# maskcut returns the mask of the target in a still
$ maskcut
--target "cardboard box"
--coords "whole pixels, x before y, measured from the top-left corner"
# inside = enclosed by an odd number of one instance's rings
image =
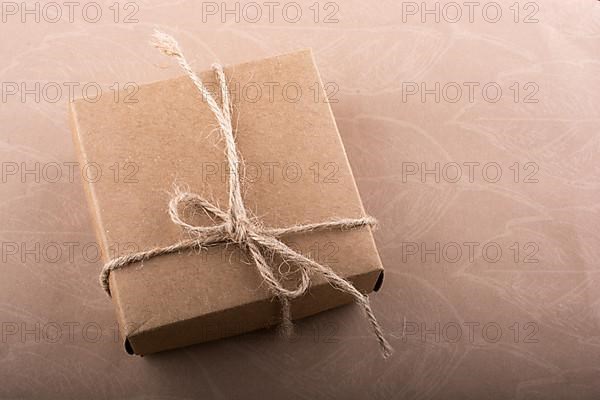
[[[80,99],[70,104],[74,136],[84,168],[84,180],[99,242],[105,260],[128,252],[173,244],[185,235],[168,217],[167,205],[174,182],[185,183],[191,191],[211,198],[219,204],[226,204],[227,187],[224,149],[216,132],[217,122],[188,76],[141,86],[135,93],[104,96],[96,101]],[[365,214],[331,110],[311,53],[307,50],[225,68],[233,101],[233,109],[238,150],[245,162],[244,200],[248,209],[267,226],[284,227],[300,223],[320,222],[338,217],[357,218]],[[272,299],[255,268],[233,244],[200,252],[192,251],[158,257],[111,273],[110,286],[120,328],[128,352],[142,355],[242,333],[277,324],[280,317],[280,304]],[[383,268],[369,227],[351,231],[318,232],[285,238],[286,243],[328,265],[366,294],[382,284]],[[305,317],[349,302],[352,297],[335,289],[321,277],[313,275],[309,294],[292,302],[293,319]],[[210,89],[217,87],[213,71],[198,74]],[[197,215],[198,223],[213,224],[207,217]],[[280,260],[274,259],[274,270],[279,271]]]

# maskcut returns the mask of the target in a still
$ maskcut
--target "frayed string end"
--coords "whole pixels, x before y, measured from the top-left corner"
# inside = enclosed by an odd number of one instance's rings
[[[152,37],[151,45],[160,50],[164,55],[172,56],[181,57],[182,53],[178,43],[173,37],[164,32],[158,30],[154,30]]]

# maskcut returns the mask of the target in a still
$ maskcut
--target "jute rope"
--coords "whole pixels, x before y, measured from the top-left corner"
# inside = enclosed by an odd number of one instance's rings
[[[109,276],[111,271],[158,256],[179,252],[188,249],[200,249],[221,244],[234,243],[247,252],[270,291],[278,298],[282,306],[282,328],[289,334],[292,329],[290,300],[304,295],[310,286],[310,273],[319,273],[334,287],[353,296],[356,303],[363,308],[380,345],[383,356],[387,359],[392,353],[392,348],[385,338],[381,328],[370,306],[368,296],[364,295],[330,268],[300,254],[283,243],[279,238],[284,235],[330,230],[346,230],[375,225],[377,220],[369,216],[356,219],[346,218],[317,223],[280,228],[267,228],[260,225],[249,217],[242,198],[239,167],[240,163],[233,132],[229,92],[222,66],[217,64],[212,66],[220,85],[222,101],[221,107],[188,63],[175,39],[164,32],[155,31],[153,45],[167,55],[175,57],[179,64],[190,78],[202,95],[218,122],[226,144],[226,155],[230,173],[228,183],[228,210],[224,211],[199,195],[178,190],[170,200],[168,209],[171,220],[189,234],[191,238],[165,247],[158,247],[145,251],[134,253],[113,259],[104,265],[100,277],[101,285],[110,297]],[[279,255],[284,261],[297,267],[300,277],[298,287],[288,290],[275,276],[266,259],[266,255]],[[185,221],[179,213],[180,205],[185,204],[202,210],[221,222],[213,226],[195,226]]]

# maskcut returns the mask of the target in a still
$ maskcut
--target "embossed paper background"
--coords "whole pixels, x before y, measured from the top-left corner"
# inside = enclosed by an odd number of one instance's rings
[[[0,210],[1,275],[0,284],[0,398],[23,398],[291,398],[526,399],[598,398],[600,394],[599,345],[599,160],[600,7],[596,1],[401,2],[393,1],[202,2],[141,0],[130,2],[2,2],[0,29],[0,149],[1,171]],[[349,306],[300,322],[292,342],[266,331],[142,358],[126,356],[118,339],[112,305],[96,283],[101,265],[81,183],[96,172],[77,163],[68,123],[67,106],[70,97],[114,96],[117,88],[129,88],[134,96],[136,85],[179,75],[177,67],[146,44],[154,26],[176,35],[197,69],[203,70],[216,60],[228,65],[312,46],[367,211],[382,222],[375,236],[387,274],[384,287],[371,301],[397,353],[384,363],[356,306]],[[102,172],[102,179],[128,179],[136,167],[122,163]]]

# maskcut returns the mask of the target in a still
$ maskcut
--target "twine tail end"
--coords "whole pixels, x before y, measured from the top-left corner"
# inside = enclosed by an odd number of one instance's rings
[[[358,301],[363,307],[368,320],[371,324],[374,333],[379,343],[381,352],[384,359],[387,359],[392,356],[393,352],[393,348],[384,336],[383,331],[372,310],[370,306],[369,298],[365,295]]]
[[[394,352],[393,348],[385,338],[382,338],[382,340],[380,340],[380,348],[384,359],[388,359],[392,356]]]
[[[151,45],[158,49],[166,55],[180,57],[181,55],[181,51],[177,42],[173,37],[166,33],[155,29],[152,38]]]
[[[289,299],[282,297],[281,300],[282,315],[282,319],[280,325],[280,333],[284,338],[290,339],[294,332],[294,328],[293,323],[291,319],[291,307]]]
[[[283,320],[280,325],[279,330],[280,334],[283,338],[290,339],[293,337],[294,332],[294,328],[293,323],[289,320]]]

